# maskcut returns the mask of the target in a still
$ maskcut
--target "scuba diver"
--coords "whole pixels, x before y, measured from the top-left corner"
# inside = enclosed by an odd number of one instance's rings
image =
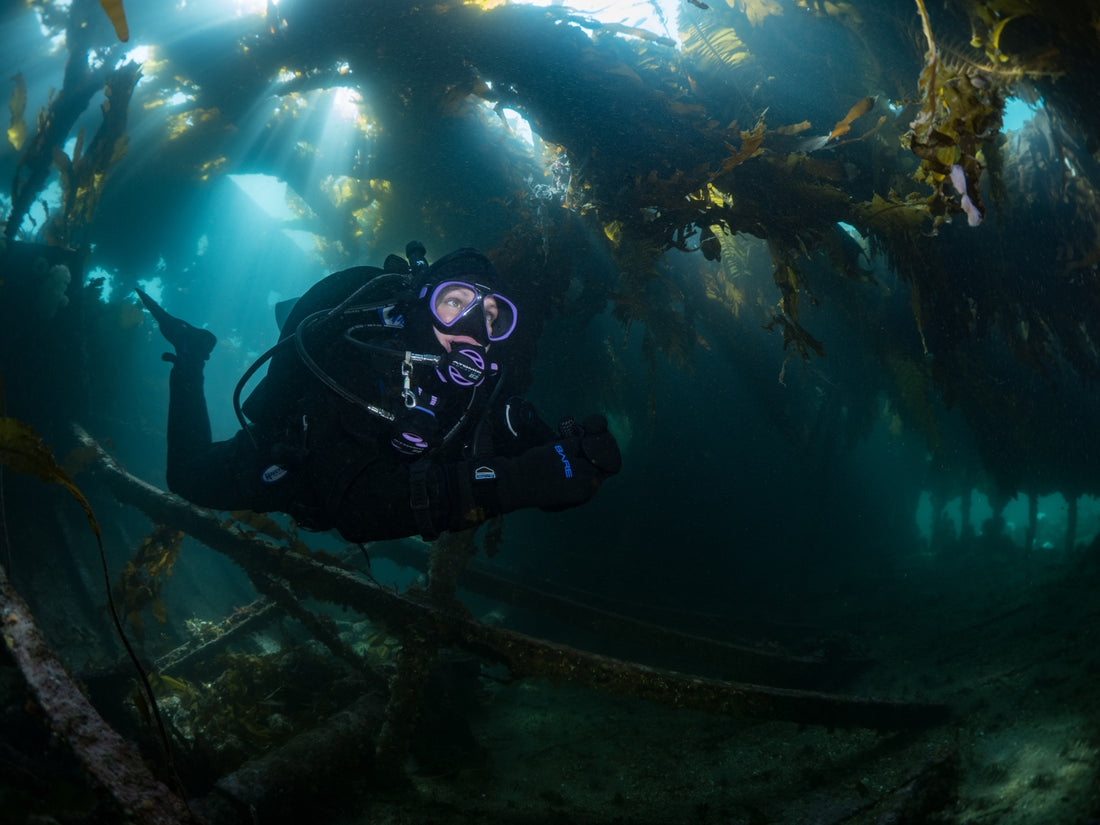
[[[459,249],[428,266],[423,245],[413,241],[406,249],[407,259],[390,254],[383,268],[358,266],[326,276],[298,299],[282,322],[279,342],[245,372],[233,396],[241,430],[231,439],[213,443],[204,393],[203,369],[217,337],[169,314],[139,288],[138,295],[175,351],[162,357],[172,363],[167,434],[167,481],[169,489],[197,505],[222,510],[281,511],[311,530],[337,529],[346,540],[360,542],[419,535],[431,541],[443,531],[473,527],[493,516],[532,506],[555,512],[590,501],[600,484],[621,469],[621,453],[603,415],[590,415],[579,424],[567,417],[556,434],[525,399],[509,391],[503,357],[521,316],[518,309],[496,286],[498,279],[490,260],[474,249]],[[241,388],[269,360],[267,373],[242,405]]]

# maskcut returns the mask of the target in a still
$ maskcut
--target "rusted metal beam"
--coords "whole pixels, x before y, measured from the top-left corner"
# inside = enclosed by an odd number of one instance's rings
[[[154,777],[133,746],[108,725],[70,677],[64,666],[48,646],[36,625],[27,605],[11,584],[4,569],[0,565],[0,627],[5,645],[10,652],[37,703],[45,714],[51,730],[70,747],[91,780],[108,794],[123,815],[123,820],[134,825],[194,825],[199,822],[182,799]]]
[[[757,685],[697,677],[614,659],[479,623],[458,610],[443,609],[412,594],[403,595],[383,587],[353,571],[322,562],[310,556],[287,552],[271,541],[224,525],[214,512],[197,508],[126,473],[87,434],[81,434],[82,442],[98,451],[97,471],[121,502],[135,505],[157,523],[172,525],[227,556],[251,574],[267,574],[284,577],[316,598],[349,606],[384,624],[427,635],[440,645],[457,647],[503,665],[519,676],[537,676],[646,699],[675,707],[688,707],[725,715],[783,720],[834,727],[859,727],[879,729],[918,727],[945,721],[950,711],[943,705],[850,696]]]
[[[458,578],[459,586],[473,593],[516,605],[575,627],[618,641],[644,646],[657,657],[673,658],[679,667],[681,662],[704,664],[715,674],[741,681],[806,688],[817,687],[850,675],[870,664],[866,659],[796,655],[777,649],[767,649],[701,636],[579,602],[561,595],[504,578],[480,565],[470,563]],[[428,555],[391,542],[373,552],[398,564],[424,572],[428,570]]]
[[[208,659],[219,653],[228,645],[243,636],[255,632],[283,614],[279,606],[265,597],[260,597],[249,605],[236,611],[220,624],[216,626],[216,632],[205,641],[190,640],[157,659],[154,663],[154,669],[157,673],[165,674],[185,668],[197,659]]]

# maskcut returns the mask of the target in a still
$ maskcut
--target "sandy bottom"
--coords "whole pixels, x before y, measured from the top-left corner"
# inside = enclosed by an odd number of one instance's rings
[[[951,724],[916,732],[833,731],[787,723],[723,718],[539,682],[484,683],[470,723],[477,745],[442,776],[414,775],[412,791],[369,803],[369,816],[349,821],[380,823],[696,823],[700,825],[763,825],[767,823],[956,823],[960,825],[1087,825],[1100,813],[1100,570],[1084,560],[1000,565],[991,570],[974,559],[953,561],[918,557],[889,581],[877,582],[866,599],[867,583],[856,584],[860,599],[834,599],[832,616],[860,639],[877,663],[844,690],[854,694],[950,703],[957,715]]]

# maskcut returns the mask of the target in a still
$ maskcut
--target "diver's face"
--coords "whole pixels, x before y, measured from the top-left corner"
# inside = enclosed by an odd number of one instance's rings
[[[436,317],[445,327],[452,325],[460,315],[478,300],[478,294],[472,289],[459,283],[440,291],[436,297],[433,309]],[[468,335],[452,335],[441,331],[437,326],[434,330],[437,339],[446,351],[450,353],[453,343],[465,343],[481,346],[481,342]],[[482,307],[487,335],[492,332],[492,327],[499,314],[499,307],[497,301],[491,294],[482,298]],[[487,350],[489,345],[483,347]]]

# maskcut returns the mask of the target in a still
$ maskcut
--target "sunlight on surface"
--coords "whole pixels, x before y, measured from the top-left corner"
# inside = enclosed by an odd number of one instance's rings
[[[165,296],[165,286],[161,276],[157,275],[150,278],[142,279],[137,279],[137,286],[149,295],[153,300],[159,304],[163,304]]]
[[[236,175],[232,174],[227,177],[232,181],[268,216],[277,221],[289,221],[295,218],[296,214],[289,204],[288,187],[287,183],[269,175],[257,174]]]
[[[1013,96],[1006,101],[1003,119],[1003,132],[1020,130],[1032,119],[1044,105],[1042,98],[1034,105]]]
[[[534,146],[534,138],[533,131],[530,124],[521,114],[510,108],[503,108],[501,111],[504,119],[507,124],[515,134],[518,137],[530,146]]]
[[[268,218],[277,223],[286,224],[301,217],[303,208],[300,197],[285,182],[273,176],[260,174],[228,175],[228,177]],[[324,243],[314,232],[283,226],[279,231],[307,255],[314,255]],[[296,202],[300,204],[298,210],[293,206]]]
[[[644,0],[640,2],[628,0],[573,0],[564,4],[565,7],[582,15],[604,23],[622,24],[648,31],[659,36],[671,38],[678,46],[681,42],[678,32],[679,0]],[[560,0],[531,0],[525,4],[539,6],[562,5]]]
[[[266,12],[267,0],[236,0],[233,4],[238,16],[242,16],[256,14],[262,15]],[[277,7],[278,3],[273,0],[272,5]]]
[[[137,63],[146,64],[151,59],[153,52],[152,46],[146,45],[142,45],[134,48],[127,52],[124,57],[123,62],[127,60]]]
[[[99,291],[99,299],[104,303],[108,303],[111,299],[115,289],[115,279],[112,273],[101,267],[96,267],[87,273],[86,278],[89,282],[99,280],[102,284]]]
[[[179,7],[197,10],[222,22],[233,19],[256,15],[262,16],[266,13],[267,5],[267,0],[234,0],[228,3],[223,0],[180,0]],[[272,0],[272,5],[278,6],[277,0]]]
[[[315,254],[323,244],[323,239],[314,233],[305,230],[283,229],[282,233],[304,252],[311,255]]]
[[[20,228],[21,232],[33,234],[36,229],[45,226],[51,215],[57,213],[61,206],[62,190],[59,180],[55,179],[49,182],[31,206]],[[65,150],[71,154],[75,139],[70,139]]]
[[[181,91],[176,91],[165,99],[165,103],[170,106],[178,106],[195,101],[195,96]]]
[[[359,115],[362,98],[358,91],[347,87],[337,87],[331,90],[332,94],[331,111],[336,118],[346,121],[355,121]]]

